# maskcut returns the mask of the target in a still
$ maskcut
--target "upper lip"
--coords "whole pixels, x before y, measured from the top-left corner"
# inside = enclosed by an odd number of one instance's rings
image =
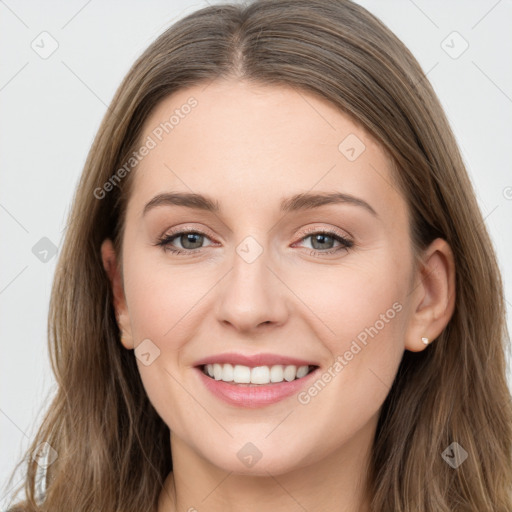
[[[235,353],[222,353],[203,358],[195,363],[194,366],[202,366],[216,363],[221,364],[228,363],[234,365],[242,365],[251,367],[281,365],[285,366],[289,365],[302,366],[318,366],[316,363],[292,357],[282,355],[267,353],[262,353],[250,355],[246,355]]]

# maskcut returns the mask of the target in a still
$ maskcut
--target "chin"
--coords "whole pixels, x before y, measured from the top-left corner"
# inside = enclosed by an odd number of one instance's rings
[[[219,453],[209,454],[205,454],[207,459],[215,466],[228,472],[232,472],[239,475],[264,476],[284,474],[308,465],[314,459],[314,455],[303,452],[305,446],[301,446],[300,452],[293,446],[280,444],[280,448],[269,443],[264,446],[258,445],[258,442],[253,443],[247,440],[247,442],[226,448]]]

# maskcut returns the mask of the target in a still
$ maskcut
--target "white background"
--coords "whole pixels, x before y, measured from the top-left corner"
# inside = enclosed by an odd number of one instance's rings
[[[5,506],[7,476],[35,433],[50,394],[55,388],[47,351],[46,331],[49,296],[57,257],[43,264],[32,252],[32,247],[45,236],[59,248],[73,193],[95,133],[116,89],[136,57],[161,33],[177,19],[208,4],[184,0],[116,1],[81,0],[45,2],[6,0],[0,2],[0,109],[0,220],[2,239],[0,246],[0,331],[1,343],[0,378],[0,507]],[[512,137],[512,0],[506,0],[413,0],[359,0],[361,4],[377,16],[402,39],[419,61],[440,98],[458,141],[499,259],[506,288],[509,330],[512,325],[512,246],[510,224],[512,216],[512,169],[510,152]],[[30,46],[44,30],[58,42],[58,49],[48,59],[42,59]],[[456,30],[470,46],[455,60],[441,47],[444,40],[457,51],[463,42],[455,36],[445,39]]]

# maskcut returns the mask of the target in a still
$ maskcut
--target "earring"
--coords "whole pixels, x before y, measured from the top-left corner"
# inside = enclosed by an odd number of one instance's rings
[[[423,337],[421,338],[423,343],[426,345],[430,344],[429,343],[429,339],[427,337]]]

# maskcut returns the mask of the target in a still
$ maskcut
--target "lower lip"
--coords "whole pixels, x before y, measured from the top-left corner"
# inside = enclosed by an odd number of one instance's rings
[[[203,383],[210,392],[228,404],[248,408],[255,408],[273,404],[285,399],[296,394],[311,381],[318,372],[319,368],[317,368],[304,377],[293,381],[265,385],[243,384],[235,384],[213,379],[205,374],[201,368],[196,368]]]

